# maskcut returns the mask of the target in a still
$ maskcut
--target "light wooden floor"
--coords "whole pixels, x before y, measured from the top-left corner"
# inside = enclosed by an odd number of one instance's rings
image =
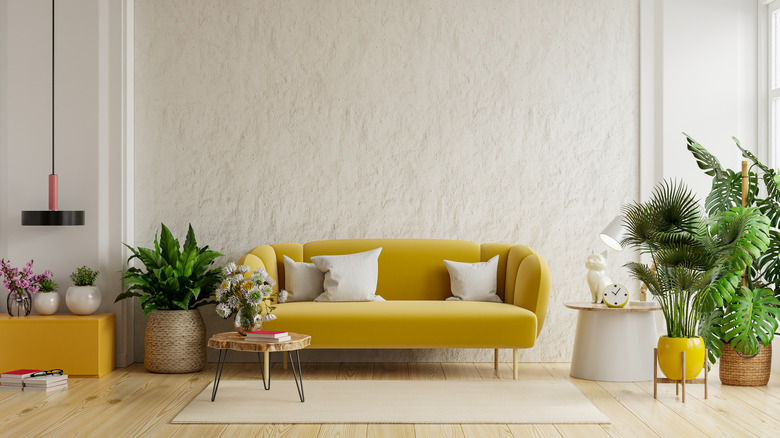
[[[477,437],[584,436],[649,437],[750,436],[769,437],[780,436],[780,373],[775,372],[768,387],[748,388],[721,386],[716,371],[711,376],[709,399],[703,401],[703,388],[698,385],[689,385],[686,404],[682,404],[672,385],[659,386],[659,400],[652,399],[652,382],[628,383],[597,382],[573,379],[568,376],[569,365],[565,363],[521,363],[520,378],[530,380],[571,380],[578,389],[612,420],[608,425],[399,425],[375,424],[271,425],[176,425],[168,423],[189,401],[213,381],[215,364],[211,364],[201,373],[177,375],[158,375],[147,373],[141,364],[116,370],[100,379],[70,379],[69,389],[46,394],[0,391],[0,436],[21,438],[42,436],[63,437],[81,436],[92,437],[246,437],[269,436],[310,437]],[[496,376],[491,363],[304,363],[305,379],[512,379],[511,364],[502,363]],[[258,377],[259,365],[248,363],[227,363],[223,379],[249,379]],[[273,364],[272,371],[274,378],[292,378],[289,370],[282,370],[280,364]]]

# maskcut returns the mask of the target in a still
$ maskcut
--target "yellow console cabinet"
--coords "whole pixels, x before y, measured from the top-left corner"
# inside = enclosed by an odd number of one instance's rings
[[[8,315],[0,315],[0,373],[22,368],[47,370],[58,368],[63,369],[64,373],[76,377],[101,377],[115,368],[115,313],[86,315],[58,314],[45,316],[41,315],[31,315],[24,317],[12,317]]]

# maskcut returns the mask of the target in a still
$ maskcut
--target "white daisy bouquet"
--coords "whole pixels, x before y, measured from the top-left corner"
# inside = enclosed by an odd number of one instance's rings
[[[226,319],[232,314],[240,310],[260,314],[263,323],[277,318],[271,313],[275,310],[274,299],[278,302],[283,302],[286,294],[273,292],[274,281],[264,269],[258,269],[251,273],[249,266],[230,263],[222,269],[222,282],[216,292],[217,302],[216,311],[221,317]]]

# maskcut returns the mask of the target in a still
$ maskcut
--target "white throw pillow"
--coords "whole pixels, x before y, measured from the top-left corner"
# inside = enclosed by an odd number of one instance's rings
[[[466,263],[444,260],[444,263],[448,270],[450,276],[452,297],[447,298],[446,300],[503,302],[497,295],[497,272],[499,256],[495,256],[486,262],[474,263]]]
[[[324,292],[313,301],[385,301],[380,296],[376,295],[376,290],[378,278],[378,258],[382,249],[382,247],[365,252],[345,255],[321,256],[312,257],[312,261],[324,274]]]
[[[324,274],[313,263],[297,262],[285,255],[283,256],[285,273],[285,289],[289,293],[287,301],[312,301],[318,296],[323,293]]]

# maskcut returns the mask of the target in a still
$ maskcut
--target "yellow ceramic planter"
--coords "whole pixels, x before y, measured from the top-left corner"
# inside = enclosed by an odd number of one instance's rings
[[[701,337],[687,338],[670,338],[666,336],[661,336],[658,341],[658,362],[662,372],[668,378],[676,380],[682,380],[682,369],[681,352],[685,351],[686,362],[685,373],[686,379],[693,379],[701,372],[705,359],[705,349],[703,341]]]

